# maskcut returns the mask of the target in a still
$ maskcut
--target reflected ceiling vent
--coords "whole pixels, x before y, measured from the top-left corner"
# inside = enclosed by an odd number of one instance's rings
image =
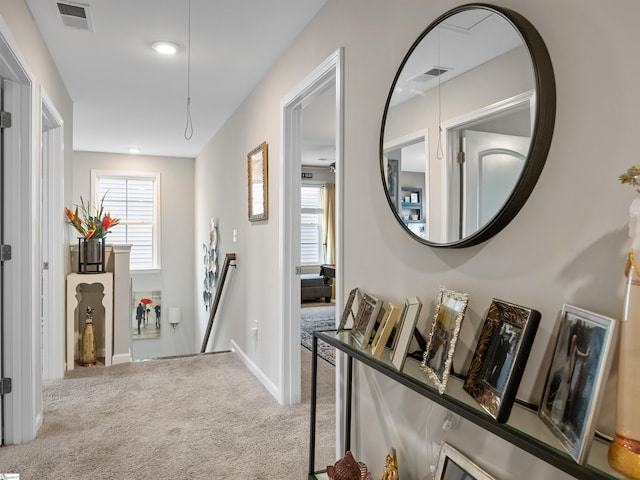
[[[93,24],[89,8],[89,6],[84,4],[69,2],[56,2],[59,13],[63,24],[68,27],[80,30],[84,30],[93,32],[94,30]]]
[[[433,66],[428,70],[420,73],[409,78],[408,81],[415,82],[427,82],[442,75],[447,72],[454,69],[450,68],[441,66]]]

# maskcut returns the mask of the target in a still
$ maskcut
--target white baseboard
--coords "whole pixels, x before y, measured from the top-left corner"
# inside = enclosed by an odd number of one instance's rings
[[[125,353],[127,354],[117,354],[112,356],[112,365],[114,365],[124,363],[130,363],[132,360],[130,353]]]
[[[230,349],[238,353],[243,362],[247,367],[258,379],[273,396],[280,402],[280,390],[264,373],[239,347],[234,340],[231,340],[230,345]]]

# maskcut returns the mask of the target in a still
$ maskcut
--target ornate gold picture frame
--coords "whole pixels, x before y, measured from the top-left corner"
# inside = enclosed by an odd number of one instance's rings
[[[451,366],[453,355],[468,302],[468,294],[453,291],[441,286],[430,332],[420,368],[425,371],[430,379],[436,386],[440,394],[444,394]]]
[[[508,420],[541,316],[538,311],[493,298],[464,384],[464,389],[473,396],[486,411],[499,422],[503,423]]]
[[[248,153],[248,218],[250,222],[268,220],[268,153],[267,142],[263,142],[257,147]]]

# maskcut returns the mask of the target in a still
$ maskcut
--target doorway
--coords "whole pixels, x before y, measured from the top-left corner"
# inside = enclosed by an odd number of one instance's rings
[[[42,423],[41,362],[39,321],[38,308],[39,296],[33,283],[37,283],[34,272],[34,262],[39,262],[40,257],[38,245],[39,236],[37,218],[33,213],[40,207],[35,201],[37,194],[38,164],[33,154],[33,129],[32,114],[35,94],[33,90],[34,76],[30,73],[7,24],[0,16],[0,69],[2,73],[3,109],[11,114],[11,126],[4,129],[2,149],[5,161],[2,170],[2,244],[11,246],[11,258],[2,261],[2,303],[1,307],[2,355],[1,376],[11,379],[11,393],[2,397],[2,442],[8,444],[21,443],[33,439]]]
[[[62,379],[64,375],[65,342],[64,289],[64,265],[63,252],[60,246],[63,242],[64,234],[64,225],[59,219],[64,207],[63,194],[64,183],[63,134],[63,120],[45,91],[41,89],[41,141],[40,164],[40,249],[41,256],[40,269],[40,326],[42,338],[42,380]]]
[[[281,182],[283,186],[280,207],[282,217],[280,237],[281,279],[282,342],[280,403],[287,405],[300,403],[301,397],[300,319],[301,285],[300,276],[301,272],[300,261],[301,203],[303,134],[302,130],[304,109],[329,90],[335,89],[334,100],[335,129],[334,133],[335,147],[334,173],[335,177],[335,281],[337,285],[335,302],[336,310],[340,312],[342,303],[342,257],[342,190],[343,112],[342,75],[343,52],[340,48],[319,66],[289,94],[281,101],[282,123],[282,131]],[[339,399],[340,392],[336,392]]]

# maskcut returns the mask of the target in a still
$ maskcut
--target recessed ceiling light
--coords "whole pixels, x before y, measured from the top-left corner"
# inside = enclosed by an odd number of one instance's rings
[[[178,45],[176,43],[164,41],[157,41],[152,44],[152,47],[156,52],[167,55],[172,55],[176,53],[178,49]]]
[[[128,149],[129,153],[133,154],[137,154],[141,152],[141,149],[137,147],[132,147]]]

